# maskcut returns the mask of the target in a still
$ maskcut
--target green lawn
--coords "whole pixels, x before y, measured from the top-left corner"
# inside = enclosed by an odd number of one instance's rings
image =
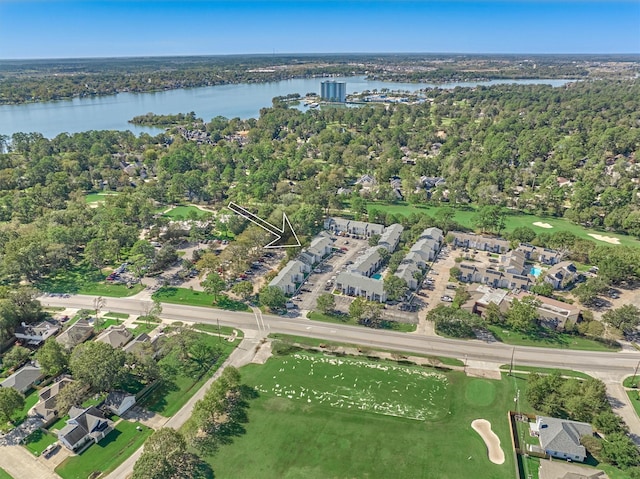
[[[202,377],[198,378],[191,377],[181,373],[176,374],[172,380],[164,381],[145,398],[140,402],[144,407],[167,417],[171,416],[177,412],[216,371],[241,341],[241,337],[239,337],[233,342],[222,340],[218,337],[202,333],[199,335],[208,345],[221,345],[223,352],[222,356],[213,364],[209,368]],[[180,365],[177,358],[172,355],[170,355],[161,360],[171,367],[177,369]]]
[[[538,367],[519,365],[514,365],[512,370],[517,371],[534,372],[542,374],[550,374],[556,371],[560,372],[562,376],[575,378],[582,379],[588,379],[592,377],[579,371],[557,368],[550,368]],[[510,365],[506,364],[501,366],[500,369],[506,371],[510,370]]]
[[[531,346],[552,348],[597,351],[613,351],[621,349],[612,347],[601,342],[576,335],[573,335],[547,330],[543,332],[547,335],[543,337],[525,334],[519,332],[508,330],[503,327],[494,325],[487,325],[487,327],[496,338],[498,340],[507,344],[518,346]]]
[[[97,329],[100,331],[104,330],[111,326],[114,326],[120,324],[120,320],[116,319],[106,319],[101,323]]]
[[[106,197],[109,196],[117,195],[120,193],[111,191],[110,192],[90,193],[85,196],[85,202],[88,203],[92,203],[101,202],[105,201]]]
[[[41,429],[38,429],[28,436],[25,440],[25,447],[36,456],[40,456],[46,447],[53,443],[57,441],[57,436],[46,432]]]
[[[341,315],[341,316],[330,314],[325,314],[313,311],[308,313],[307,317],[312,320],[319,321],[342,324],[347,324],[361,326],[357,321],[347,315]],[[415,332],[417,325],[415,324],[402,323],[393,321],[384,321],[381,329],[385,329],[404,332]]]
[[[640,419],[640,402],[639,391],[637,390],[628,390],[626,391],[631,403],[632,404],[637,415]]]
[[[391,361],[370,361],[358,358],[324,356],[304,352],[282,357],[271,357],[265,365],[250,365],[241,369],[243,381],[257,389],[258,397],[250,402],[245,434],[235,437],[233,443],[221,447],[217,454],[207,459],[219,479],[244,477],[277,478],[471,478],[512,479],[514,468],[506,411],[512,407],[515,383],[523,388],[523,380],[514,378],[500,381],[468,378],[461,372],[442,372],[429,368],[399,365]],[[485,444],[469,425],[476,418],[488,418],[501,441],[506,461],[501,465],[492,464],[488,459]]]
[[[131,316],[129,314],[125,313],[112,312],[108,312],[104,314],[105,317],[109,317],[119,319],[127,319]]]
[[[117,467],[142,445],[145,440],[153,431],[149,428],[143,425],[126,421],[121,421],[116,425],[114,430],[110,433],[98,444],[94,444],[80,455],[71,457],[62,462],[55,470],[63,479],[85,479],[94,472],[99,471],[105,476]],[[136,430],[137,425],[141,427],[142,431]]]
[[[217,334],[219,333],[223,335],[229,336],[233,335],[233,331],[235,330],[239,338],[243,338],[243,334],[241,330],[235,328],[224,326],[220,326],[219,328],[217,324],[199,324],[194,324],[194,329],[201,331]]]
[[[130,330],[135,337],[136,337],[143,333],[149,333],[153,330],[159,326],[158,323],[149,322],[148,326],[145,322],[134,322],[135,328]]]
[[[640,242],[632,237],[594,229],[585,228],[562,218],[538,216],[514,211],[510,211],[505,220],[506,224],[505,233],[521,226],[528,226],[538,233],[546,232],[551,233],[564,230],[569,231],[581,238],[592,240],[598,244],[606,245],[609,244],[595,239],[588,234],[598,234],[618,238],[623,245],[640,247]],[[441,206],[411,205],[405,202],[400,202],[396,204],[389,204],[381,202],[369,202],[367,206],[369,211],[373,209],[394,214],[401,214],[407,216],[413,213],[433,215],[439,210],[449,206]],[[475,207],[467,207],[463,208],[455,208],[454,220],[463,226],[473,229],[473,218],[476,213]],[[542,228],[532,224],[536,222],[548,223],[553,228]]]
[[[623,384],[624,387],[631,388],[635,385],[637,386],[639,381],[640,381],[640,375],[636,375],[638,376],[630,376],[624,379]]]
[[[0,468],[0,479],[13,479],[13,477],[7,473],[4,469]]]
[[[169,287],[163,287],[153,294],[153,299],[161,302],[187,305],[212,307],[235,311],[249,311],[249,307],[244,303],[232,300],[222,294],[214,305],[214,296],[201,291],[196,291],[185,288]]]
[[[48,427],[48,430],[51,431],[60,430],[66,426],[66,423],[69,418],[69,414],[59,418],[52,424]]]
[[[37,289],[47,292],[56,293],[62,293],[81,294],[112,297],[124,297],[136,294],[142,290],[143,286],[139,284],[134,285],[130,288],[123,284],[109,284],[105,282],[106,274],[96,268],[85,264],[81,264],[52,276],[42,279],[35,285]]]
[[[16,425],[22,423],[26,419],[28,411],[37,403],[39,398],[37,390],[34,390],[25,397],[25,404],[23,408],[12,415],[11,419]]]
[[[185,220],[195,215],[199,219],[203,217],[211,215],[212,213],[204,211],[196,207],[192,206],[177,206],[164,214],[164,216],[175,220],[181,219]]]

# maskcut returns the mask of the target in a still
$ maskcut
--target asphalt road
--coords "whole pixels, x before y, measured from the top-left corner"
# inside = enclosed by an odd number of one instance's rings
[[[599,352],[529,347],[518,346],[514,347],[500,343],[487,343],[476,340],[460,340],[371,329],[361,327],[318,322],[302,318],[287,318],[264,314],[260,324],[253,313],[234,312],[202,307],[168,304],[164,303],[162,317],[169,320],[197,322],[215,324],[218,319],[220,324],[240,328],[252,337],[270,333],[281,333],[343,342],[379,348],[431,355],[439,355],[502,364],[509,363],[513,352],[515,364],[563,368],[592,372],[605,373],[612,378],[632,375],[640,357],[638,352]],[[107,298],[103,310],[142,315],[144,301],[130,298]],[[58,298],[44,297],[40,298],[43,305],[93,309],[94,297],[75,295],[69,298]]]

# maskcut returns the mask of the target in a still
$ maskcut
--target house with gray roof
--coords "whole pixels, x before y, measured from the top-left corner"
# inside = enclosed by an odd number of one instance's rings
[[[8,388],[12,388],[24,394],[32,388],[43,376],[42,370],[39,367],[32,364],[27,364],[11,375],[0,384],[0,387]]]
[[[393,224],[386,228],[380,238],[377,246],[385,248],[389,253],[393,253],[397,247],[404,229],[402,225],[398,224]]]
[[[97,337],[95,341],[104,343],[108,344],[114,348],[120,348],[126,344],[133,339],[133,335],[128,329],[123,326],[110,326]]]
[[[60,324],[45,320],[37,324],[29,325],[23,322],[20,326],[16,327],[14,334],[16,338],[26,341],[29,345],[38,345],[50,337],[55,335],[60,329]]]
[[[290,260],[285,266],[269,284],[269,286],[275,286],[279,288],[287,295],[293,294],[296,290],[299,284],[303,282],[305,277],[305,273],[309,273],[310,269],[309,265],[297,260]]]
[[[58,438],[61,443],[71,451],[76,452],[81,450],[92,443],[98,443],[112,431],[114,426],[113,422],[105,417],[102,412],[93,406],[88,408],[83,409],[72,407],[69,412],[70,419],[67,421],[67,425],[58,432]]]
[[[522,252],[525,256],[527,260],[537,261],[547,265],[554,265],[562,260],[562,253],[552,249],[537,247],[528,243],[521,243],[516,249],[516,251]]]
[[[442,243],[444,239],[444,235],[442,230],[436,227],[431,227],[424,230],[420,235],[419,239],[428,238],[435,240],[438,244]]]
[[[343,294],[351,296],[361,296],[370,301],[375,301],[382,302],[386,301],[386,293],[384,290],[384,284],[382,280],[374,279],[355,273],[347,271],[339,274],[336,279],[336,289],[340,290]]]
[[[88,321],[81,319],[72,325],[58,336],[56,337],[56,341],[66,347],[64,348],[70,349],[88,340],[94,333],[94,329],[92,325],[88,323]]]
[[[593,435],[593,429],[591,425],[587,423],[560,419],[550,417],[536,416],[536,422],[530,424],[531,431],[539,437],[541,446],[545,453],[552,457],[582,462],[586,459],[587,455],[586,449],[580,442],[581,436],[589,436]]]
[[[579,272],[573,263],[568,261],[563,261],[551,267],[547,272],[544,278],[544,281],[552,285],[556,289],[563,289],[578,280]]]
[[[304,250],[304,253],[314,258],[314,264],[318,263],[332,252],[333,246],[333,242],[330,237],[322,235],[313,239],[309,247]]]
[[[434,239],[430,238],[422,238],[417,241],[410,249],[410,251],[415,253],[420,254],[425,262],[429,262],[434,259],[439,247],[438,243]]]
[[[420,268],[412,261],[406,260],[406,256],[405,258],[400,264],[394,275],[402,279],[406,282],[408,287],[412,290],[416,290],[418,286],[418,283],[414,275],[421,272]]]
[[[135,405],[136,401],[135,395],[122,391],[111,391],[107,396],[105,400],[104,406],[108,409],[114,414],[121,416],[128,410]]]
[[[348,267],[348,271],[362,275],[370,278],[380,267],[382,263],[382,258],[377,247],[370,247],[362,254],[355,259],[353,264]]]
[[[510,247],[509,242],[501,238],[491,237],[470,233],[456,232],[450,232],[453,237],[453,245],[456,247],[469,248],[482,251],[487,251],[495,253],[503,253],[509,251]]]
[[[368,238],[375,234],[382,235],[384,231],[384,226],[380,224],[364,222],[335,217],[329,217],[324,222],[324,228],[329,231],[338,234],[342,233],[351,234]]]
[[[61,379],[53,383],[39,392],[39,400],[33,408],[33,412],[42,418],[46,425],[55,420],[58,416],[57,403],[57,396],[61,390],[73,382],[72,378],[66,377],[62,377]]]

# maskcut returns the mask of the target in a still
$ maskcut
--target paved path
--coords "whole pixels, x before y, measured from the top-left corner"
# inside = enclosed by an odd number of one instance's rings
[[[43,458],[36,458],[29,452],[21,446],[6,446],[1,449],[0,456],[0,466],[15,479],[60,479],[60,477],[48,467],[40,461],[47,460]]]
[[[629,427],[631,433],[630,435],[636,445],[640,446],[640,420],[633,407],[626,392],[626,390],[620,382],[602,379],[605,381],[607,391],[607,395],[614,412],[622,417],[622,418]]]
[[[251,362],[262,340],[262,336],[249,331],[240,344],[231,354],[218,370],[192,397],[177,413],[166,421],[161,427],[170,427],[176,429],[180,428],[190,417],[196,402],[203,398],[211,385],[222,373],[227,366],[241,367]],[[125,479],[132,473],[134,464],[143,452],[143,446],[136,451],[115,470],[107,476],[110,479]]]

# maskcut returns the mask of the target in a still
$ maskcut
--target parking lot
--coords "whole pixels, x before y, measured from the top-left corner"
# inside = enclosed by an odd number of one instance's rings
[[[334,247],[341,249],[342,253],[335,253],[325,261],[311,273],[297,294],[293,299],[294,303],[304,312],[316,309],[316,301],[319,296],[323,294],[332,292],[335,278],[340,272],[345,270],[348,264],[352,263],[358,255],[365,251],[369,246],[367,240],[356,239],[336,236]],[[350,302],[354,299],[336,294],[336,309],[347,313]],[[331,285],[326,290],[328,281],[332,281]]]

